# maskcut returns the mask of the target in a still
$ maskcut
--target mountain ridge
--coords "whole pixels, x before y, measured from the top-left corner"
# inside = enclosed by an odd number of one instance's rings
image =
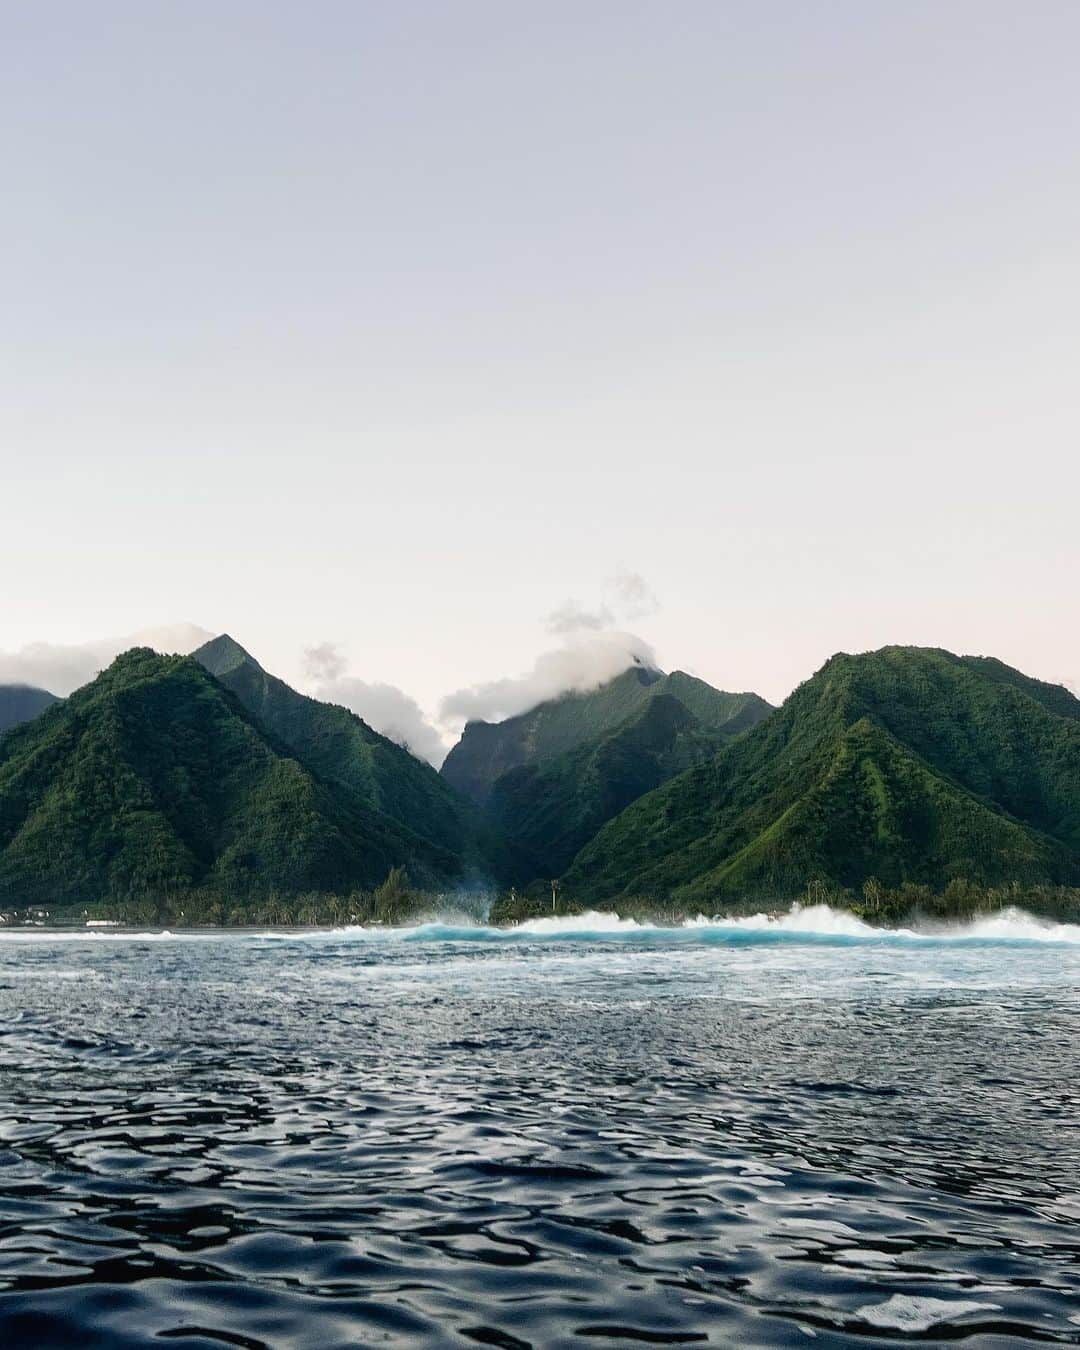
[[[134,649],[118,657],[98,678],[0,739],[0,899],[26,904],[37,900],[67,905],[151,893],[170,895],[208,884],[239,901],[277,888],[287,893],[376,885],[394,867],[407,863],[418,876],[436,884],[454,879],[460,861],[337,786],[321,779],[255,722],[239,700],[194,659]]]
[[[961,875],[974,882],[1028,880],[1058,883],[1080,878],[1080,704],[1065,689],[1035,681],[990,658],[960,658],[941,649],[889,647],[855,656],[839,653],[797,689],[774,713],[707,763],[687,771],[633,803],[584,846],[564,875],[565,885],[596,901],[634,892],[668,894],[704,902],[734,894],[795,894],[813,876],[850,888],[873,876],[887,883],[945,881]]]
[[[513,855],[472,804],[464,799],[427,763],[370,727],[362,718],[343,706],[309,698],[269,672],[229,634],[221,634],[191,655],[240,700],[248,712],[319,774],[356,792],[368,805],[398,821],[413,833],[442,849],[462,853],[467,870],[476,881],[504,879],[514,871]]]
[[[510,770],[556,757],[617,728],[654,696],[672,694],[707,727],[718,728],[730,723],[733,736],[772,708],[756,693],[729,694],[679,670],[668,674],[638,664],[592,690],[567,691],[520,714],[495,723],[477,720],[467,724],[457,744],[450,750],[440,772],[451,784],[483,807],[498,779]]]

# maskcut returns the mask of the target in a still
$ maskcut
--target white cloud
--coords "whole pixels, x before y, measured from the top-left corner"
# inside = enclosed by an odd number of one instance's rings
[[[428,761],[438,768],[445,756],[448,748],[442,736],[428,718],[416,700],[396,686],[379,682],[370,682],[348,675],[348,661],[338,644],[325,641],[304,649],[304,669],[311,683],[308,693],[319,700],[342,705],[358,715],[377,732],[407,749],[415,756]]]
[[[443,699],[440,708],[440,721],[452,728],[473,720],[498,721],[518,714],[570,690],[585,691],[597,688],[635,664],[657,669],[655,653],[648,643],[631,633],[613,631],[568,641],[560,647],[540,655],[531,670],[517,677],[508,677],[456,691]]]
[[[545,618],[545,627],[550,634],[563,637],[582,632],[600,632],[614,628],[618,622],[632,622],[654,615],[660,608],[660,602],[643,576],[620,565],[613,576],[608,579],[604,586],[605,596],[592,609],[579,603],[576,599],[568,599]]]
[[[27,684],[43,688],[59,696],[66,696],[91,680],[121,652],[137,646],[148,646],[159,652],[187,654],[211,639],[215,634],[189,623],[148,628],[125,636],[103,639],[81,644],[30,643],[15,651],[0,651],[0,684]]]
[[[442,737],[413,698],[395,686],[382,683],[369,683],[357,678],[339,675],[335,678],[318,682],[311,691],[312,696],[322,701],[343,705],[358,715],[376,731],[410,751],[414,756],[428,761],[437,767],[443,762],[448,748]]]
[[[651,616],[659,611],[661,607],[658,598],[640,573],[630,571],[621,566],[608,584],[615,595],[615,606],[622,619],[632,621]]]
[[[614,623],[614,615],[607,605],[601,604],[596,610],[589,610],[580,605],[574,600],[567,600],[558,608],[550,613],[545,620],[545,627],[550,634],[562,636],[581,631],[597,631],[611,628]]]
[[[310,679],[321,682],[332,682],[340,678],[347,670],[347,662],[338,645],[330,642],[325,642],[304,650],[304,670]]]

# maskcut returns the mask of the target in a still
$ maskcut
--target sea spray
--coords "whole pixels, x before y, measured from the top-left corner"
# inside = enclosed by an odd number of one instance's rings
[[[484,943],[623,943],[690,946],[733,946],[774,943],[829,945],[980,943],[990,945],[1040,944],[1080,946],[1080,925],[1045,920],[1015,907],[956,923],[932,921],[901,928],[876,927],[847,910],[795,903],[788,910],[736,916],[695,916],[672,926],[596,911],[531,919],[499,928],[457,907],[406,925],[348,925],[331,928],[286,928],[247,930],[124,930],[31,928],[0,930],[0,941],[31,942],[81,941],[86,942],[204,941],[231,935],[284,942],[338,940],[389,943],[479,942]]]

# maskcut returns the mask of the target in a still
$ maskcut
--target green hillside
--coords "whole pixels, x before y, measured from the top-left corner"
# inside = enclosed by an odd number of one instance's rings
[[[269,891],[338,890],[379,883],[393,865],[406,864],[415,877],[434,883],[459,875],[461,858],[418,837],[341,785],[323,780],[255,722],[238,700],[194,660],[136,649],[121,656],[93,682],[0,739],[0,905],[46,902],[55,907],[112,898],[175,893],[203,883],[240,899]]]
[[[487,812],[517,845],[528,860],[532,877],[558,876],[604,824],[639,797],[693,765],[713,755],[726,740],[722,732],[705,727],[674,695],[664,694],[649,698],[642,707],[615,728],[561,755],[510,770],[496,781],[488,799]]]
[[[709,760],[634,802],[584,846],[565,875],[565,891],[594,901],[633,894],[711,902],[737,895],[791,897],[813,877],[854,888],[872,876],[891,886],[907,881],[941,887],[957,876],[979,884],[1080,882],[1080,703],[1064,689],[1043,684],[984,658],[960,658],[940,650],[894,647],[861,656],[836,655],[764,722]]]
[[[43,689],[23,684],[0,685],[0,733],[35,717],[57,701],[56,696]]]
[[[566,753],[619,727],[657,696],[669,695],[686,707],[706,730],[724,730],[729,736],[742,731],[769,712],[771,706],[754,694],[728,694],[679,671],[667,676],[637,664],[594,691],[565,693],[520,715],[495,724],[480,721],[470,722],[443,765],[442,774],[450,784],[483,806],[497,781],[505,774],[526,764],[538,764]]]
[[[193,658],[231,690],[258,722],[320,776],[350,789],[360,800],[440,848],[460,856],[464,869],[478,880],[500,879],[514,873],[510,853],[500,835],[433,767],[375,731],[349,709],[306,697],[263,669],[256,660],[228,635],[219,636],[196,651]]]

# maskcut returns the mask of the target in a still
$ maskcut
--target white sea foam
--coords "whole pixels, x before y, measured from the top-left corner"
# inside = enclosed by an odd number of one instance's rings
[[[589,911],[579,915],[546,917],[525,921],[515,926],[510,931],[544,937],[575,934],[594,934],[599,935],[645,931],[656,931],[657,926],[650,923],[642,923],[630,918],[621,918],[614,914],[595,911]]]
[[[1000,1311],[1001,1305],[964,1300],[948,1300],[897,1294],[882,1303],[859,1308],[856,1313],[863,1321],[874,1327],[899,1330],[906,1333],[920,1333],[942,1323],[951,1322],[958,1318],[979,1312]]]
[[[849,911],[835,909],[823,904],[804,906],[796,903],[786,912],[722,918],[707,918],[702,915],[685,921],[684,927],[727,929],[863,938],[879,938],[884,935],[899,936],[913,936],[912,931],[906,929],[884,930],[873,927]]]
[[[766,942],[810,943],[839,945],[877,943],[999,943],[1080,945],[1080,924],[1054,923],[1013,907],[963,923],[928,922],[915,927],[888,928],[874,926],[850,912],[823,905],[804,906],[796,903],[785,911],[739,916],[699,916],[668,926],[597,911],[535,918],[504,928],[490,927],[458,912],[405,926],[348,925],[331,929],[298,929],[170,931],[30,928],[0,929],[0,941],[29,942],[94,942],[211,941],[223,936],[288,941],[331,938],[386,942],[487,942],[589,940],[715,945]]]
[[[751,932],[804,934],[825,937],[844,937],[865,940],[903,940],[1037,942],[1080,944],[1080,925],[1044,920],[1013,907],[963,923],[929,923],[918,928],[889,928],[873,926],[848,911],[834,909],[827,905],[803,906],[797,903],[784,913],[761,913],[751,916],[706,918],[702,916],[686,921],[684,926],[705,929],[730,929]]]
[[[169,930],[147,931],[126,931],[91,929],[55,929],[34,927],[14,929],[0,929],[0,941],[29,942],[150,942],[175,940],[179,938],[190,939],[206,939],[215,936],[209,933],[191,933],[175,934]]]

